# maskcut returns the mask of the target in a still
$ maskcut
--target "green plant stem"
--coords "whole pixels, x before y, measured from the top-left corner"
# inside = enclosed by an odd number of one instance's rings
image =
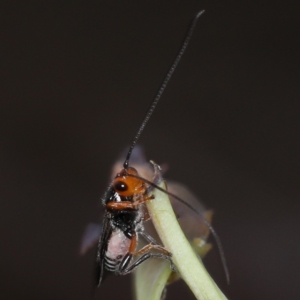
[[[182,278],[187,284],[198,300],[225,300],[227,299],[217,286],[206,270],[199,257],[196,255],[182,231],[178,223],[167,194],[156,189],[154,192],[155,199],[147,202],[147,207],[156,230],[165,248],[172,253],[172,259]],[[163,181],[159,186],[165,189],[165,184]],[[152,293],[152,291],[148,291],[148,293]]]

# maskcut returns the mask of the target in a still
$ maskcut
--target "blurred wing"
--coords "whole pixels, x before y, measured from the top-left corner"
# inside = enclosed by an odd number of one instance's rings
[[[91,248],[96,245],[99,239],[99,237],[101,233],[101,228],[102,228],[101,224],[95,223],[89,223],[86,228],[82,237],[80,248],[80,254],[83,255]]]
[[[99,287],[102,281],[103,277],[104,270],[105,254],[106,253],[108,244],[112,231],[110,220],[106,214],[104,218],[102,226],[102,232],[98,245],[96,263],[96,274],[97,286]]]

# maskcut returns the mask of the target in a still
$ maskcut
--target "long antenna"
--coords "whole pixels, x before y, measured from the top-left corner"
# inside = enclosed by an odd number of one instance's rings
[[[135,146],[138,140],[148,121],[151,116],[167,85],[178,64],[184,53],[187,47],[198,19],[204,12],[204,10],[200,11],[200,13],[199,11],[193,20],[183,43],[178,54],[177,55],[174,61],[158,91],[147,112],[134,138],[132,142],[123,165],[124,169],[128,169],[129,164],[129,160],[131,156],[133,149]]]

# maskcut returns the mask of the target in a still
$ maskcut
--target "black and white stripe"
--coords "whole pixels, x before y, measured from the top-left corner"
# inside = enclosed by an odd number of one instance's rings
[[[105,256],[105,266],[106,270],[113,272],[115,272],[117,270],[120,263],[120,260],[114,259],[112,259],[106,255]]]

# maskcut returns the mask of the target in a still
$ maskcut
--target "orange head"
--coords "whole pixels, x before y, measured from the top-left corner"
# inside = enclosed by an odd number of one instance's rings
[[[122,197],[130,197],[136,194],[144,194],[146,190],[145,183],[140,179],[130,176],[131,175],[138,175],[138,174],[137,170],[131,167],[127,168],[129,169],[125,169],[121,170],[121,172],[117,174],[113,182],[113,187],[116,192]]]

